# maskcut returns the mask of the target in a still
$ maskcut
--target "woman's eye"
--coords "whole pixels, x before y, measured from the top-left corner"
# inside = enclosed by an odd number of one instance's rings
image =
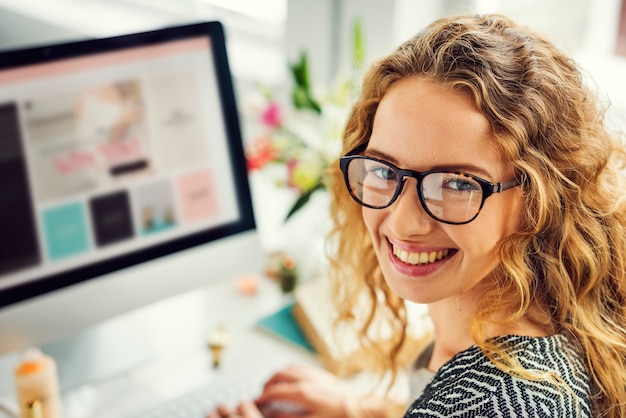
[[[377,177],[377,178],[385,180],[392,180],[396,178],[395,172],[389,168],[385,167],[379,167],[374,167],[373,168],[369,170],[369,172]]]
[[[444,181],[444,188],[452,190],[461,191],[473,191],[480,190],[480,186],[473,181],[465,178],[455,178],[453,179],[449,179]]]

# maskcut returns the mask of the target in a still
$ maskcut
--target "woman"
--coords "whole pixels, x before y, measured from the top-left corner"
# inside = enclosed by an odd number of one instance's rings
[[[430,375],[424,388],[415,392],[405,417],[446,416],[534,416],[557,417],[626,417],[626,209],[623,172],[626,158],[622,143],[604,126],[604,111],[575,63],[544,37],[499,15],[448,17],[435,22],[370,69],[345,130],[342,159],[329,172],[336,250],[331,263],[340,316],[348,321],[356,295],[366,289],[371,298],[385,301],[374,308],[387,314],[402,338],[382,357],[389,369],[395,370],[394,356],[402,345],[406,320],[403,299],[428,305],[434,328],[434,343],[421,360]],[[371,397],[361,401],[322,382],[330,376],[293,367],[271,378],[255,405],[264,408],[277,399],[295,402],[299,416],[385,416],[385,402]],[[253,404],[242,404],[238,411],[246,417],[260,416]]]

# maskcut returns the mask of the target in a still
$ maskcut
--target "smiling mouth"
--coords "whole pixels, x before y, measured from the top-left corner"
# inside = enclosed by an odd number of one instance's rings
[[[401,249],[393,244],[393,253],[398,259],[407,264],[414,265],[421,265],[430,264],[441,260],[446,257],[455,252],[455,250],[445,249],[437,251],[425,252],[409,252]]]

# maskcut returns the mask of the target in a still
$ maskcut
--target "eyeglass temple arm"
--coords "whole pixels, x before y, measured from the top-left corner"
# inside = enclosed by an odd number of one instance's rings
[[[493,193],[499,193],[518,186],[522,183],[517,179],[513,179],[511,180],[500,183],[495,184],[493,188]]]

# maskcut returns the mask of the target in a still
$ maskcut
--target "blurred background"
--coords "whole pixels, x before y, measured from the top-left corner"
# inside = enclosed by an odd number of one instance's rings
[[[91,37],[102,37],[203,20],[221,20],[226,27],[227,45],[241,117],[243,135],[255,166],[251,171],[265,173],[251,176],[255,209],[264,246],[268,252],[288,250],[306,260],[311,260],[311,236],[321,236],[327,217],[325,193],[317,193],[320,172],[327,163],[326,151],[335,152],[354,88],[363,69],[438,17],[461,12],[499,12],[543,32],[576,57],[598,87],[603,97],[610,103],[609,120],[622,130],[626,124],[626,0],[19,0],[0,0],[0,50]],[[322,109],[313,116],[295,109],[289,98],[294,89],[294,80],[289,66],[299,61],[302,53],[307,56],[306,69],[312,94]],[[358,47],[362,51],[360,69],[355,69],[355,21],[360,23]],[[285,216],[303,196],[310,198],[298,213],[285,223]],[[321,247],[312,252],[323,259]]]
[[[99,37],[192,21],[217,19],[223,21],[227,28],[232,67],[238,81],[260,81],[272,85],[279,85],[287,81],[287,62],[294,59],[304,49],[310,56],[311,76],[315,82],[327,82],[349,66],[350,56],[348,52],[352,22],[358,18],[363,22],[366,63],[387,52],[435,18],[456,12],[501,12],[546,33],[573,53],[581,57],[582,64],[595,74],[596,81],[611,93],[615,102],[624,103],[626,94],[623,79],[626,57],[616,54],[619,47],[626,55],[626,48],[618,42],[621,22],[622,37],[626,36],[623,0],[261,0],[0,0],[0,49],[86,37]]]

